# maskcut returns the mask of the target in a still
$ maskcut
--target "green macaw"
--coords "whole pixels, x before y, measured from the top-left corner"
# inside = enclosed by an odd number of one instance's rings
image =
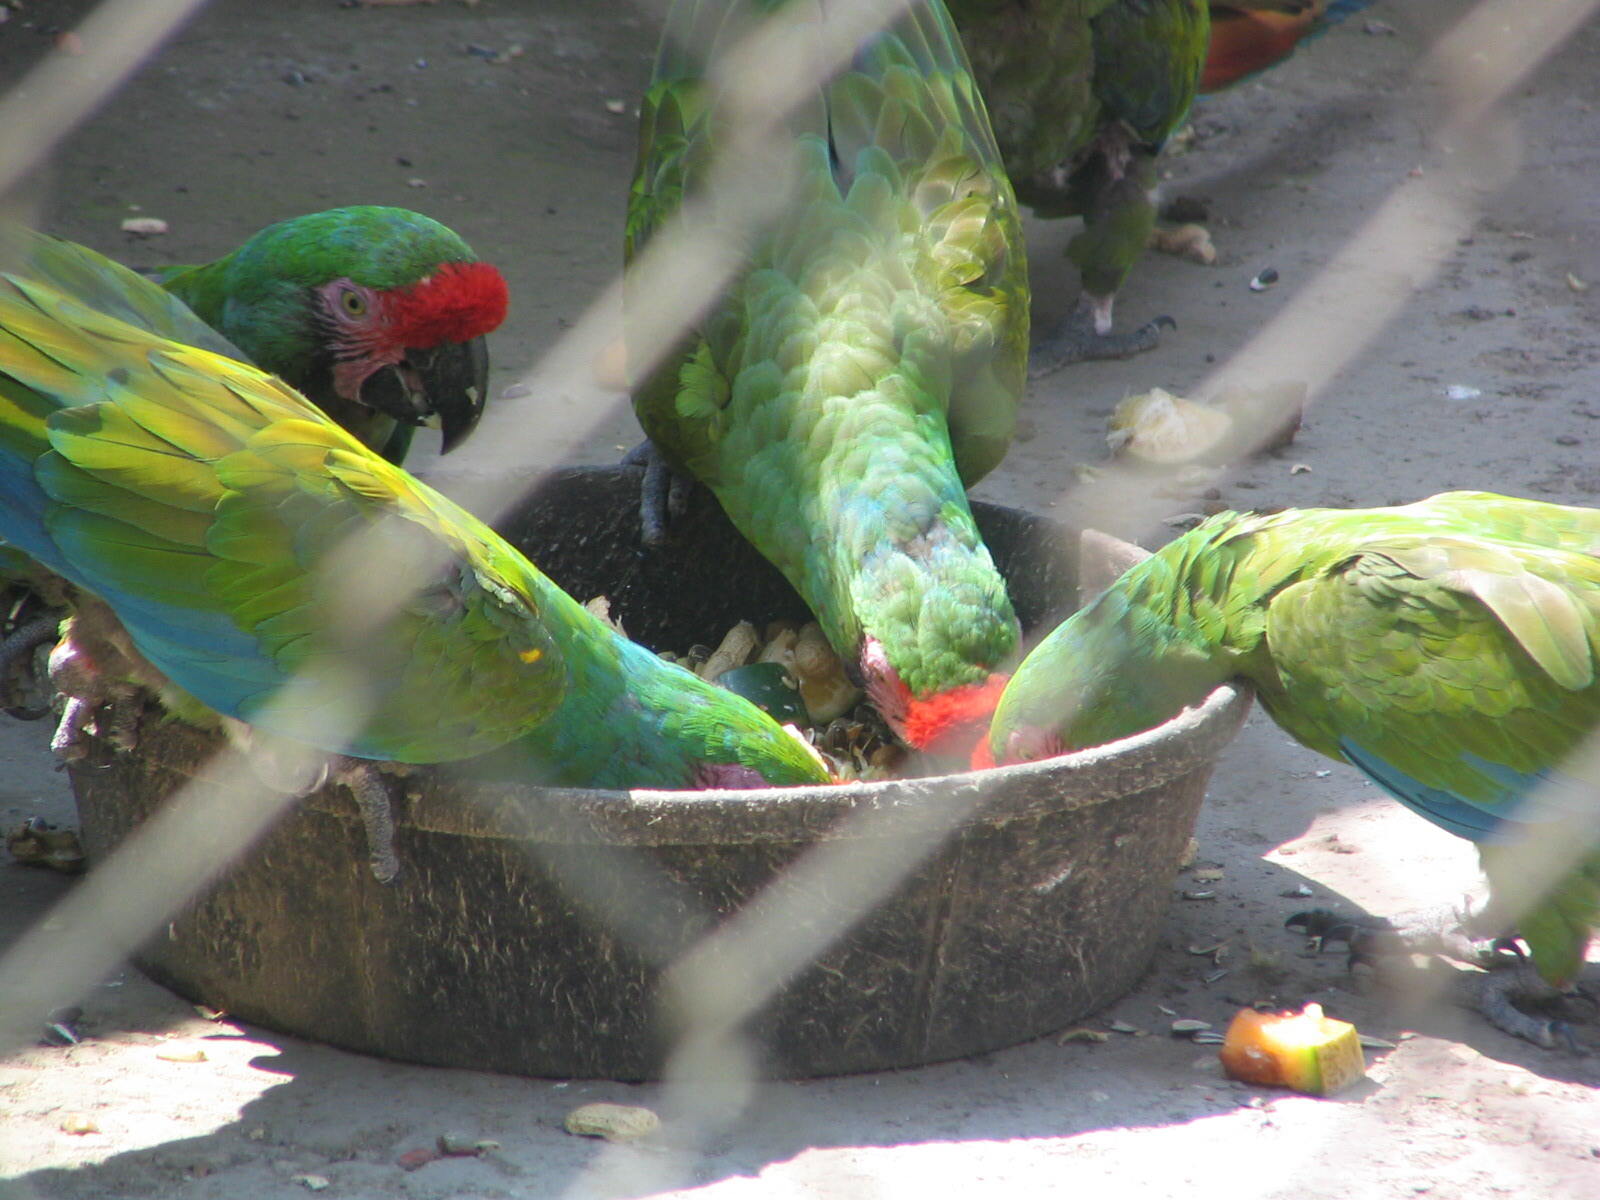
[[[787,213],[748,247],[747,268],[698,322],[680,350],[634,386],[635,411],[651,442],[671,465],[710,486],[736,527],[788,577],[897,733],[913,746],[937,750],[954,737],[966,746],[987,718],[1018,643],[1018,627],[1006,589],[974,524],[964,489],[996,466],[1008,447],[1025,376],[1028,293],[1017,208],[960,45],[941,3],[919,3],[859,48],[845,69],[822,83],[787,125],[797,180]],[[627,248],[630,260],[686,196],[715,205],[705,186],[728,115],[706,77],[708,63],[780,3],[683,1],[673,6],[641,115],[641,144],[629,207]],[[827,6],[798,0],[786,12],[828,27]]]
[[[237,355],[286,381],[367,445],[397,464],[404,459],[416,426],[431,421],[439,426],[443,453],[462,442],[477,424],[487,398],[488,360],[484,337],[503,321],[509,301],[505,280],[494,266],[480,261],[458,234],[422,214],[392,207],[350,206],[288,219],[258,232],[236,250],[210,263],[157,269],[150,275],[243,353]],[[73,293],[95,307],[95,295]]]
[[[1085,228],[1068,243],[1067,255],[1079,272],[1083,291],[1077,308],[1049,337],[1035,339],[1032,370],[1037,375],[1082,359],[1127,357],[1153,347],[1171,319],[1163,316],[1129,333],[1113,333],[1114,295],[1147,246],[1154,223],[1155,155],[1185,120],[1195,96],[1208,45],[1209,11],[1205,0],[952,0],[949,7],[971,60],[973,75],[987,104],[1004,165],[1019,198],[1042,217],[1082,216]]]
[[[1447,493],[1406,506],[1364,510],[1316,509],[1213,517],[1140,563],[1046,638],[1019,666],[973,759],[977,765],[1035,759],[1119,738],[1158,724],[1230,677],[1248,680],[1270,717],[1301,744],[1356,767],[1414,812],[1478,845],[1492,894],[1513,890],[1528,868],[1509,848],[1523,836],[1556,828],[1568,843],[1590,847],[1569,871],[1535,881],[1538,903],[1516,921],[1540,977],[1558,987],[1574,979],[1600,917],[1600,824],[1595,807],[1535,798],[1600,724],[1600,512],[1482,493]],[[1479,990],[1479,1005],[1500,1027],[1548,1046],[1558,1026],[1522,1015],[1499,987]],[[1324,914],[1301,914],[1298,923],[1327,930]]]
[[[493,531],[356,440],[278,379],[189,343],[207,337],[193,316],[172,305],[175,340],[103,315],[49,286],[15,273],[0,273],[0,536],[79,588],[82,597],[73,622],[77,653],[156,692],[175,716],[204,725],[225,718],[353,758],[416,763],[453,762],[497,750],[497,770],[576,787],[738,787],[823,782],[828,777],[815,752],[752,705],[627,641],[567,596]],[[370,678],[371,715],[357,730],[329,741],[317,709],[277,703],[291,678],[310,667],[338,679],[346,671]],[[323,573],[346,550],[398,569],[415,563],[426,586],[375,618],[339,576]],[[347,693],[336,687],[318,694],[335,727]],[[351,639],[365,618],[369,637]]]
[[[361,205],[312,214],[270,225],[227,256],[203,265],[169,267],[151,274],[211,327],[203,335],[191,319],[197,345],[254,363],[286,380],[369,446],[397,464],[404,458],[419,422],[438,423],[446,452],[468,435],[481,415],[489,382],[485,335],[504,319],[507,287],[496,267],[478,261],[462,238],[426,216],[400,209]],[[0,265],[49,283],[99,311],[165,332],[169,301],[115,262],[83,246],[41,234],[0,231]],[[12,551],[0,556],[0,694],[12,715],[37,716],[46,711],[32,700],[34,655],[54,636],[63,598]]]

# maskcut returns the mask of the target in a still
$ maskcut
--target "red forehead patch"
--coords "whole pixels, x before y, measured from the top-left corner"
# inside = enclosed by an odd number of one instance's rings
[[[995,673],[984,682],[960,686],[922,698],[910,698],[903,721],[902,737],[914,747],[939,753],[967,753],[968,740],[976,731],[986,728],[1010,676]]]
[[[509,300],[508,287],[500,271],[486,262],[445,264],[416,284],[384,294],[385,337],[398,348],[428,349],[447,342],[465,342],[494,330],[505,318]]]

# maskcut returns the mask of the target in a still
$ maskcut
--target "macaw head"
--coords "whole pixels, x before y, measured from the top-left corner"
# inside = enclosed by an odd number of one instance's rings
[[[509,300],[506,282],[496,267],[480,261],[455,233],[427,217],[401,209],[366,206],[336,209],[287,220],[262,231],[228,257],[196,272],[209,274],[191,290],[178,279],[171,286],[258,365],[276,374],[324,407],[356,406],[410,425],[430,425],[441,429],[443,451],[449,451],[469,434],[482,415],[489,383],[485,335],[503,322]]]
[[[1010,676],[994,671],[976,680],[919,695],[913,692],[890,661],[881,642],[870,636],[863,639],[857,668],[867,694],[897,736],[914,749],[940,756],[965,756],[986,729]]]
[[[1108,743],[1157,726],[1204,696],[1234,672],[1229,659],[1198,630],[1178,628],[1147,606],[1132,601],[1120,581],[1054,629],[1023,660],[997,703],[989,729],[972,754],[974,767],[1031,761]]]
[[[484,334],[499,324],[506,310],[507,287],[498,270],[487,263],[449,263],[439,265],[409,285],[381,290],[344,275],[313,288],[313,318],[323,335],[333,390],[341,399],[381,412],[405,424],[437,426],[441,433],[441,451],[448,452],[471,432],[482,415],[487,392],[489,359]]]

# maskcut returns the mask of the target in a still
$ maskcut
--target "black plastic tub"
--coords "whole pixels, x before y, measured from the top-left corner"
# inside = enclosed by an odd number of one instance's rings
[[[1243,722],[1249,698],[1227,686],[1165,726],[1095,751],[993,772],[830,787],[732,792],[603,792],[469,784],[446,772],[422,769],[401,781],[397,844],[403,875],[390,887],[372,878],[356,806],[339,786],[313,793],[138,957],[145,971],[182,994],[261,1025],[351,1049],[414,1062],[559,1077],[651,1078],[660,1072],[668,1042],[659,1005],[662,969],[817,847],[847,837],[892,859],[908,845],[908,828],[880,820],[863,833],[862,816],[904,814],[911,826],[952,812],[954,831],[754,1013],[747,1025],[772,1075],[805,1076],[910,1066],[998,1048],[1061,1028],[1115,999],[1137,982],[1153,952],[1214,758]],[[686,536],[647,552],[638,543],[636,472],[602,469],[558,473],[500,525],[578,599],[604,593],[631,635],[656,648],[713,643],[739,618],[804,617],[805,609],[774,570],[745,546],[703,494],[695,499]],[[207,762],[217,741],[184,727],[143,720],[138,750],[125,755],[100,742],[72,771],[88,851],[98,859]],[[1025,625],[1048,622],[1075,602],[1077,539],[1052,523],[1010,509],[975,506]],[[838,913],[826,887],[792,908],[794,922],[811,931]]]

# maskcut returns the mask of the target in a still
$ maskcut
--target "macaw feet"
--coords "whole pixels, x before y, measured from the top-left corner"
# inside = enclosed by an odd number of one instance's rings
[[[68,633],[55,647],[49,657],[49,676],[52,687],[66,699],[63,712],[51,742],[51,750],[64,762],[84,758],[88,754],[87,737],[94,736],[105,740],[124,751],[131,751],[137,746],[140,706],[133,703],[139,689],[130,683],[108,676]]]
[[[37,720],[50,713],[53,690],[48,680],[48,668],[46,648],[56,641],[64,612],[48,609],[30,616],[19,614],[20,618],[0,640],[0,711],[21,720]]]
[[[645,545],[655,546],[665,541],[670,520],[682,518],[687,510],[689,494],[694,481],[671,467],[652,441],[646,439],[627,453],[622,460],[624,466],[642,466],[644,471],[640,499],[641,539]]]
[[[1585,1054],[1569,1023],[1558,1018],[1531,1016],[1523,1007],[1547,1008],[1562,1001],[1564,993],[1541,978],[1528,960],[1520,959],[1494,970],[1457,972],[1454,982],[1457,1003],[1478,1013],[1503,1032],[1548,1049],[1560,1046],[1575,1054]]]
[[[1162,329],[1176,329],[1176,323],[1170,316],[1161,316],[1128,333],[1114,333],[1111,319],[1115,296],[1096,297],[1085,293],[1072,313],[1047,335],[1035,339],[1030,353],[1029,377],[1036,380],[1074,362],[1102,359],[1125,359],[1155,348],[1159,344]]]
[[[1412,953],[1436,954],[1483,969],[1451,972],[1455,1002],[1483,1015],[1495,1028],[1548,1049],[1561,1045],[1582,1054],[1570,1025],[1561,1019],[1532,1016],[1517,1004],[1546,1009],[1565,994],[1540,978],[1515,938],[1481,934],[1482,916],[1464,902],[1462,906],[1430,911],[1393,922],[1375,918],[1355,919],[1324,909],[1295,913],[1285,926],[1306,936],[1309,948],[1320,954],[1331,942],[1345,945],[1349,970],[1361,964],[1384,976]]]
[[[1393,921],[1382,918],[1353,918],[1324,909],[1303,911],[1288,918],[1285,926],[1304,935],[1310,948],[1320,954],[1331,942],[1345,945],[1348,968],[1363,965],[1382,971],[1385,961],[1413,953],[1438,954],[1458,961],[1488,968],[1507,961],[1507,954],[1520,959],[1521,952],[1512,939],[1480,932],[1481,917],[1464,898],[1462,905],[1414,913]]]
[[[395,832],[392,799],[387,782],[374,762],[336,755],[330,765],[329,779],[349,789],[360,812],[365,829],[370,868],[378,882],[387,885],[394,883],[401,870],[395,847]]]
[[[1285,921],[1285,928],[1304,935],[1308,951],[1321,955],[1333,942],[1344,945],[1347,952],[1347,969],[1360,964],[1375,966],[1383,957],[1405,953],[1405,947],[1397,930],[1385,921],[1361,921],[1324,908],[1296,912]]]

